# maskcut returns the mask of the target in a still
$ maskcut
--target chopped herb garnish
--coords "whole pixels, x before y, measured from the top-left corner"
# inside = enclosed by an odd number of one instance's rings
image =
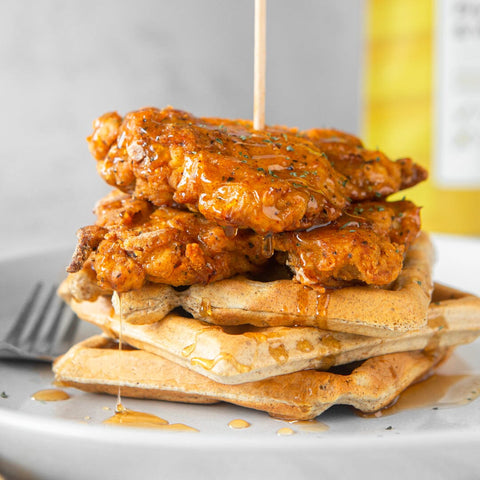
[[[214,139],[219,143],[223,145],[223,141],[219,138]]]
[[[241,135],[240,138],[243,142],[244,141],[248,138],[244,135]]]
[[[290,152],[294,151],[294,149],[291,145],[287,145],[286,150]]]
[[[382,196],[380,192],[375,192],[375,197],[380,198]]]
[[[378,206],[380,207],[377,207],[377,210],[380,212],[385,210],[386,209],[382,206]]]
[[[358,222],[354,221],[350,221],[341,226],[339,229],[340,230],[344,229],[348,227],[358,227]]]

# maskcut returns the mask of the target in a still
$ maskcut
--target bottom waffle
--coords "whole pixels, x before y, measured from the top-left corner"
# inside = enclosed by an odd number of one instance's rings
[[[347,374],[309,370],[269,378],[264,380],[236,385],[221,384],[159,356],[142,350],[126,349],[119,351],[116,343],[104,336],[95,336],[76,345],[54,362],[55,381],[60,386],[70,386],[86,391],[116,395],[120,386],[122,396],[192,403],[213,403],[222,401],[266,412],[273,417],[289,420],[308,420],[314,418],[332,406],[338,404],[350,405],[365,413],[377,411],[389,405],[408,386],[427,375],[445,359],[450,350],[442,348],[432,350],[396,353],[370,358]]]

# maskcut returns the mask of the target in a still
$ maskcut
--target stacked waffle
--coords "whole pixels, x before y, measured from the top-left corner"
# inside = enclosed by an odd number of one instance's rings
[[[111,112],[96,120],[89,144],[100,174],[115,190],[96,205],[97,223],[79,230],[79,242],[60,293],[79,317],[100,327],[105,334],[80,343],[55,362],[56,382],[90,391],[116,394],[119,385],[126,396],[198,403],[225,401],[262,410],[282,419],[311,419],[336,403],[348,403],[367,413],[388,405],[408,385],[432,371],[455,345],[470,342],[480,334],[480,299],[441,286],[434,289],[431,279],[432,249],[427,235],[420,231],[419,209],[409,201],[388,202],[385,198],[426,178],[426,172],[409,159],[390,161],[382,152],[366,150],[357,138],[334,130],[316,129],[305,131],[276,126],[256,132],[249,121],[198,118],[185,112],[170,108],[139,110],[123,117]],[[118,353],[117,338],[130,346]]]

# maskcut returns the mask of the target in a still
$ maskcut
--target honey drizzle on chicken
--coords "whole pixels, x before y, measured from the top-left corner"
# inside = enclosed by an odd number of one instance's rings
[[[132,198],[116,190],[100,201],[95,209],[98,219],[96,225],[85,227],[78,232],[79,241],[71,263],[67,270],[72,273],[81,270],[86,261],[96,273],[97,282],[102,288],[111,289],[121,292],[140,288],[147,280],[176,286],[206,283],[230,277],[236,274],[257,271],[260,265],[268,260],[262,254],[262,238],[250,231],[239,231],[235,237],[229,235],[222,227],[210,222],[197,213],[166,207],[155,207],[147,201]],[[97,236],[91,233],[96,230]]]
[[[168,207],[156,207],[147,201],[132,198],[116,190],[99,202],[96,208],[97,224],[80,229],[78,247],[68,271],[72,273],[85,269],[95,272],[97,282],[100,287],[121,292],[141,288],[147,281],[177,286],[211,282],[247,272],[256,273],[268,262],[270,255],[264,248],[264,238],[250,230],[238,230],[234,235],[198,214]],[[385,285],[395,280],[401,270],[405,252],[420,230],[419,208],[407,201],[395,202],[362,202],[348,208],[341,217],[327,225],[317,226],[304,231],[288,232],[272,235],[271,242],[277,261],[285,261],[292,270],[295,279],[301,283],[332,287],[337,287],[355,283]]]
[[[273,248],[278,251],[287,252],[286,262],[294,273],[294,278],[301,283],[329,287],[340,287],[354,283],[361,283],[373,285],[387,285],[397,278],[402,268],[405,254],[408,248],[417,237],[420,230],[420,208],[408,201],[393,202],[379,201],[377,202],[364,202],[350,206],[345,210],[342,216],[328,225],[299,232],[286,232],[273,236]]]
[[[401,189],[409,187],[426,178],[426,171],[408,159],[390,161],[382,152],[366,150],[358,138],[334,130],[314,129],[303,132],[288,127],[268,127],[257,132],[249,121],[212,118],[198,118],[188,113],[168,107],[162,110],[149,108],[129,113],[123,119],[116,113],[105,114],[94,122],[94,132],[88,139],[91,152],[96,159],[98,172],[108,183],[138,198],[146,199],[158,206],[171,206],[181,204],[220,225],[238,228],[249,228],[262,235],[303,229],[335,220],[351,202],[383,198]]]

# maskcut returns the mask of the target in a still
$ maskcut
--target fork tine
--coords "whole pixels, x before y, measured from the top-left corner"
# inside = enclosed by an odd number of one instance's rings
[[[40,311],[36,317],[34,324],[28,336],[25,340],[25,347],[32,351],[34,350],[36,346],[40,339],[40,335],[39,334],[41,329],[44,324],[46,317],[56,293],[56,288],[54,285],[50,290],[47,297],[44,302]]]
[[[25,303],[21,311],[15,320],[13,325],[11,329],[8,333],[5,339],[6,343],[14,345],[17,345],[20,337],[26,325],[31,312],[34,305],[39,295],[40,291],[42,287],[42,282],[38,282],[35,286],[32,293]]]
[[[56,313],[54,317],[53,321],[44,338],[44,345],[45,351],[48,355],[52,354],[55,343],[56,337],[57,337],[58,327],[64,311],[67,305],[60,299],[59,302]]]
[[[79,319],[75,313],[72,313],[69,324],[61,340],[61,344],[69,343],[72,341],[76,333],[78,327],[79,321]]]

